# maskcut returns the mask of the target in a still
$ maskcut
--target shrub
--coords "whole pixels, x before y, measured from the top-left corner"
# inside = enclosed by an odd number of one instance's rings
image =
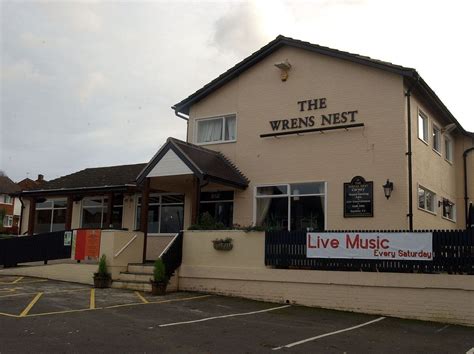
[[[106,256],[107,255],[103,254],[100,259],[99,262],[98,266],[98,270],[97,274],[100,275],[108,275],[108,273],[106,261]]]
[[[217,222],[208,212],[204,212],[199,218],[197,224],[194,224],[189,227],[188,230],[224,230],[229,229],[221,222]]]
[[[166,267],[163,261],[160,258],[155,261],[154,265],[153,274],[153,278],[154,282],[167,282]]]

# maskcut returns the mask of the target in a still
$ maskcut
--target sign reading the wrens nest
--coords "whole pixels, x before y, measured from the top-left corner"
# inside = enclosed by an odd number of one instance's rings
[[[367,182],[362,176],[357,176],[352,179],[350,183],[344,183],[344,217],[373,217],[373,182]]]

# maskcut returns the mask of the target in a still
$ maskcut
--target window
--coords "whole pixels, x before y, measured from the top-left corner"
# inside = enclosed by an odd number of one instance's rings
[[[435,208],[436,194],[427,189],[424,188],[420,186],[418,188],[418,207],[423,210],[435,213]]]
[[[236,115],[231,115],[222,117],[206,119],[197,120],[197,137],[196,142],[203,144],[208,143],[227,142],[236,140]]]
[[[428,143],[428,119],[426,115],[420,111],[419,110],[418,121],[418,138],[427,143]]]
[[[447,161],[452,162],[453,160],[453,146],[452,141],[449,137],[445,136],[445,157]]]
[[[101,196],[84,198],[82,204],[82,218],[81,227],[94,229],[110,227],[118,229],[122,227],[123,203],[123,194],[119,194],[113,196],[113,203],[111,219],[111,225],[106,225],[108,214],[108,197],[103,197]]]
[[[202,192],[200,199],[200,215],[201,215],[207,212],[213,217],[215,221],[223,224],[227,227],[231,227],[233,224],[233,209],[234,191],[217,191],[215,192]]]
[[[443,217],[452,221],[455,221],[456,215],[456,211],[455,204],[449,200],[444,198],[443,199],[442,205]]]
[[[4,218],[3,223],[3,227],[6,228],[11,228],[13,225],[13,216],[11,215],[5,215]]]
[[[1,194],[0,197],[0,203],[5,204],[12,204],[12,197],[10,195],[6,194]]]
[[[325,230],[325,198],[326,188],[324,182],[315,182],[313,183],[300,183],[257,187],[256,194],[256,225],[278,230]]]
[[[441,133],[440,129],[436,126],[433,125],[433,149],[437,152],[441,153]]]
[[[183,229],[184,200],[184,196],[175,194],[151,194],[149,198],[148,209],[148,234],[167,233],[176,233]],[[141,196],[138,200],[136,212],[136,228],[140,228],[141,210]]]
[[[67,204],[66,199],[47,199],[43,202],[36,204],[35,221],[35,228],[34,226],[35,233],[44,233],[58,231],[65,229],[66,216],[66,206]]]

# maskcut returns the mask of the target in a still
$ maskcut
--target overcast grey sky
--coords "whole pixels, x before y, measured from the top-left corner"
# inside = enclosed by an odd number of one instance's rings
[[[280,34],[416,68],[466,129],[474,132],[474,119],[471,112],[474,76],[474,26],[472,1],[421,1],[342,0],[302,2],[267,1],[236,2],[94,1],[25,2],[2,0],[1,5],[1,82],[0,167],[15,181],[43,173],[48,180],[88,167],[147,162],[169,136],[185,139],[185,122],[175,116],[170,106],[184,98]]]

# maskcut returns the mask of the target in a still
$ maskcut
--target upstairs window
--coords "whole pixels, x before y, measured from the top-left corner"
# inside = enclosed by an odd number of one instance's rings
[[[197,120],[197,136],[196,141],[200,144],[212,143],[227,142],[231,142],[236,140],[236,115],[230,115],[221,117]]]
[[[12,204],[12,197],[10,195],[6,194],[1,194],[0,197],[0,203],[7,204]]]
[[[418,189],[418,207],[423,210],[435,213],[435,208],[436,194],[429,190],[423,187],[419,186]]]
[[[433,125],[433,140],[432,145],[433,143],[433,148],[436,152],[441,153],[441,133],[440,129],[436,126]]]
[[[456,207],[454,203],[447,199],[443,198],[442,206],[443,212],[443,217],[452,221],[455,221],[456,215]]]
[[[11,228],[13,225],[13,216],[11,215],[5,215],[4,218],[3,223],[3,227],[6,228]]]
[[[453,146],[452,141],[449,137],[445,136],[445,157],[447,161],[452,162],[453,162]]]
[[[428,119],[426,115],[423,112],[419,111],[418,120],[418,138],[426,143],[428,143]]]

